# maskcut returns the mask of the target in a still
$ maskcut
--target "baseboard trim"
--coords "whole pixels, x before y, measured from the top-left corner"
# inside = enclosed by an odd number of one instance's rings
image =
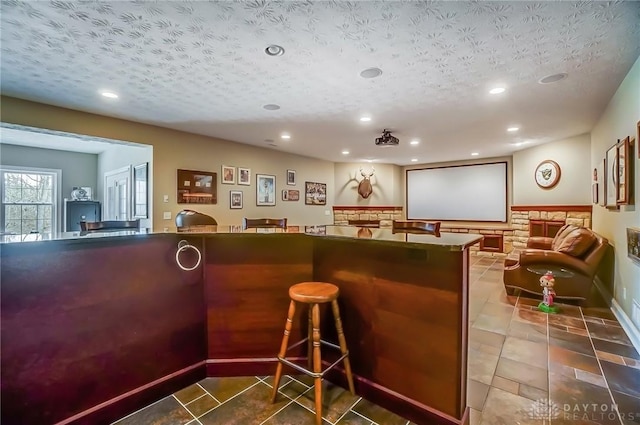
[[[206,377],[205,361],[201,361],[153,381],[115,397],[57,423],[54,425],[64,425],[78,423],[110,423],[138,410],[147,405],[169,395]]]
[[[445,413],[407,397],[383,386],[355,374],[353,375],[356,394],[375,404],[385,408],[390,411],[410,420],[419,425],[469,425],[469,409],[467,406],[462,413],[462,418],[458,419]],[[343,369],[337,367],[327,372],[327,377],[331,382],[339,385],[344,388],[348,388],[346,376]],[[323,361],[325,367],[331,363]]]
[[[433,424],[442,425],[469,425],[469,410],[467,406],[462,413],[462,418],[458,419],[402,395],[364,378],[354,374],[354,384],[357,395],[406,418],[419,425]],[[239,376],[272,375],[276,372],[277,358],[246,358],[244,359],[208,359],[206,362],[207,376],[213,377],[226,376]],[[328,372],[326,376],[327,380],[344,388],[348,388],[346,377],[343,370],[337,367]],[[299,372],[285,366],[282,374],[299,374]],[[306,357],[287,358],[293,361],[306,363]],[[323,360],[323,368],[329,366],[330,362]]]
[[[617,319],[623,329],[629,337],[633,345],[638,352],[640,352],[640,331],[633,323],[616,300],[613,297],[601,283],[596,279],[594,282],[597,288],[607,302],[611,310]]]

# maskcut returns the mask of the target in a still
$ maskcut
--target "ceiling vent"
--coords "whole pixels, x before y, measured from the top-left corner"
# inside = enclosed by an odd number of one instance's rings
[[[381,137],[376,138],[374,143],[378,146],[397,146],[399,143],[399,139],[393,136],[392,136],[390,131],[386,129],[384,129]]]

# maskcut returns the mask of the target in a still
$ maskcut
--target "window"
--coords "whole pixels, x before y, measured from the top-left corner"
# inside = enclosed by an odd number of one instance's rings
[[[54,170],[31,169],[23,168],[5,168],[1,171],[0,200],[1,204],[0,213],[0,233],[19,234],[39,233],[45,235],[52,235],[56,233],[56,211],[57,187],[60,171]]]

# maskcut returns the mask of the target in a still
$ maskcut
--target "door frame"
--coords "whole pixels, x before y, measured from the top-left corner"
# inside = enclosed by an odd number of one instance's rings
[[[133,197],[132,190],[132,179],[133,177],[131,164],[123,167],[106,172],[103,175],[103,185],[104,183],[102,214],[103,220],[106,220],[109,205],[108,194],[108,187],[107,180],[108,178],[118,174],[128,173],[127,201],[127,217],[124,219],[127,220],[131,217]]]

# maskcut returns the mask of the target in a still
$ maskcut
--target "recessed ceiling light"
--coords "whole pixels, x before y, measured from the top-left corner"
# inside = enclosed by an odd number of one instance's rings
[[[347,155],[351,152],[347,150],[343,150],[342,153],[343,155]]]
[[[363,70],[360,74],[361,77],[369,79],[378,77],[382,74],[382,70],[374,67],[375,68],[370,68]]]
[[[109,91],[108,91],[104,90],[106,91],[101,91],[100,94],[104,97],[112,99],[116,99],[119,97],[116,93]]]
[[[471,153],[471,156],[477,156],[480,154],[478,152],[475,152]]]
[[[565,73],[557,73],[559,74],[555,74],[544,77],[539,80],[538,79],[538,83],[543,84],[549,84],[557,82],[567,78],[569,74]]]
[[[499,94],[505,92],[506,89],[503,87],[495,87],[488,92],[491,94]]]
[[[515,132],[519,130],[519,127],[514,127],[516,126],[507,128],[507,131],[510,132]]]
[[[280,106],[276,104],[267,104],[262,107],[266,110],[279,110],[280,108]]]
[[[369,122],[371,121],[371,117],[367,116],[362,116],[360,119],[361,122]]]
[[[281,137],[283,139],[288,140],[292,137],[288,134],[282,134]]]
[[[270,56],[280,56],[284,54],[284,48],[278,45],[270,45],[265,49],[265,53]]]
[[[409,143],[412,145],[418,145],[419,143],[419,141],[417,140],[413,140]]]
[[[419,160],[417,158],[413,158],[412,157],[411,162],[416,162]]]

